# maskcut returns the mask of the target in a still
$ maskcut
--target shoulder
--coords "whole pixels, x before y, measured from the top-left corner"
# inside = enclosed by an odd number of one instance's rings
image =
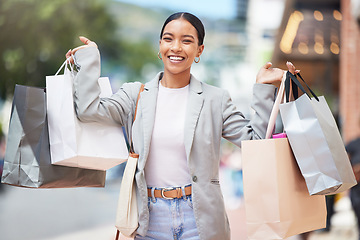
[[[193,76],[191,78],[190,86],[190,90],[191,90],[203,95],[204,97],[209,98],[222,98],[223,95],[224,97],[224,94],[227,94],[227,90],[214,86],[198,80]]]
[[[228,91],[219,87],[214,86],[203,82],[201,82],[202,86],[204,91],[214,93],[214,94],[217,93],[221,95],[225,92],[226,92]]]
[[[138,82],[126,82],[128,83],[124,83],[114,96],[118,96],[122,98],[127,98],[132,101],[136,101],[142,83]]]
[[[128,83],[124,83],[121,88],[122,89],[126,90],[132,92],[130,91],[134,91],[138,92],[139,91],[142,84],[141,82],[126,82]]]
[[[221,107],[221,108],[230,103],[231,105],[232,101],[232,100],[228,90],[205,83],[202,83],[203,93],[204,97],[206,101],[209,101],[217,106]]]
[[[128,94],[130,98],[135,99],[137,99],[138,94],[143,83],[139,82],[126,82],[128,83],[124,83],[120,89],[122,91],[126,92],[126,94]],[[159,76],[161,75],[161,72],[160,72],[151,80],[145,83],[144,86],[145,90],[147,90],[158,87]]]

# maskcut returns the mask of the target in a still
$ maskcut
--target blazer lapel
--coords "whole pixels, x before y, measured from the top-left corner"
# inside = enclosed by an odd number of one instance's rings
[[[190,151],[193,143],[193,139],[195,130],[201,110],[203,106],[203,102],[204,100],[202,94],[202,89],[201,82],[196,79],[192,76],[191,76],[189,93],[186,113],[185,124],[184,137],[184,141],[187,158],[188,160],[190,156]]]
[[[144,157],[145,161],[139,163],[139,168],[144,169],[149,152],[151,139],[152,135],[152,132],[154,125],[156,109],[156,105],[158,93],[158,89],[159,79],[160,74],[158,74],[153,80],[145,84],[144,91],[141,96],[139,103],[141,112],[143,126],[144,152]]]

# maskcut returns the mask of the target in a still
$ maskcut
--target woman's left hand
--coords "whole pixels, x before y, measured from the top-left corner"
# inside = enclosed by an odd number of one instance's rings
[[[256,79],[256,83],[268,84],[272,84],[276,86],[279,86],[281,82],[284,72],[284,70],[277,68],[271,68],[272,64],[271,62],[268,62],[260,69],[257,75]],[[294,65],[290,62],[287,62],[286,65],[289,71],[294,74],[299,72],[301,70],[296,70]]]
[[[83,45],[73,49],[72,51],[71,49],[66,53],[65,57],[72,63],[74,63],[74,60],[72,56],[73,54],[74,56],[75,52],[81,49],[88,47],[96,47],[97,49],[97,44],[94,42],[85,37],[81,36],[78,38],[85,44]]]

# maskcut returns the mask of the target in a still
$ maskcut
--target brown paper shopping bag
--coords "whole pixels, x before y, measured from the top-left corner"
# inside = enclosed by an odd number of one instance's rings
[[[261,240],[272,239],[283,239],[301,233],[317,229],[324,228],[326,224],[326,213],[325,196],[310,196],[305,183],[294,157],[287,138],[270,139],[270,134],[274,126],[279,104],[284,91],[284,85],[282,82],[270,119],[267,134],[267,139],[243,141],[242,146],[243,173],[244,183],[244,193],[248,239],[257,239]]]
[[[277,139],[271,139],[244,141],[242,147],[243,171],[247,230],[249,239],[283,239],[300,233],[322,228],[326,227],[326,208],[324,196],[310,196],[307,189],[305,182],[298,167],[286,137]]]

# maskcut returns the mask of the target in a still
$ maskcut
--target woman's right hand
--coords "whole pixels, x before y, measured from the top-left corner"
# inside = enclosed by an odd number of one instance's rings
[[[279,87],[280,84],[285,70],[284,70],[277,68],[271,68],[272,64],[271,62],[268,62],[260,69],[257,75],[256,80],[257,83],[270,84],[272,84],[278,87]],[[290,62],[287,62],[286,65],[289,71],[293,74],[300,72],[300,70],[296,70],[294,65]]]
[[[94,42],[85,37],[81,36],[79,38],[85,45],[80,46],[68,51],[65,56],[67,60],[68,58],[71,63],[74,63],[74,60],[72,56],[73,54],[74,56],[75,52],[81,49],[88,47],[96,47],[97,49],[97,44]]]

